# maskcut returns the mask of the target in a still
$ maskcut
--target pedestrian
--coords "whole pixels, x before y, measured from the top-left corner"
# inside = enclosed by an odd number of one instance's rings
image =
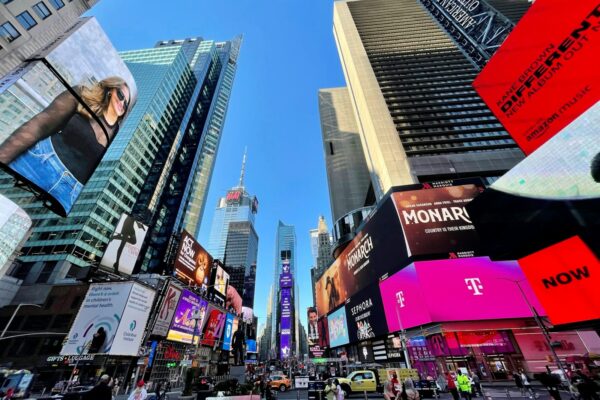
[[[392,375],[392,380],[391,378],[392,385],[392,389],[394,396],[394,398],[396,398],[400,392],[401,388],[400,382],[399,382],[396,374],[395,371]]]
[[[129,400],[143,400],[147,399],[148,395],[147,392],[145,388],[145,381],[141,380],[137,382],[136,387],[131,393],[128,399]]]
[[[162,385],[161,381],[158,381],[155,386],[155,394],[156,400],[162,399],[161,398],[161,393]]]
[[[330,378],[327,380],[327,384],[324,389],[324,393],[326,398],[326,400],[335,400],[335,387],[333,383],[333,380],[334,379]]]
[[[525,395],[525,391],[522,380],[519,372],[513,372],[513,375],[516,387],[520,390],[521,396],[524,397]]]
[[[471,400],[471,384],[469,379],[467,375],[463,375],[461,370],[457,370],[457,380],[458,388],[462,398],[466,400]]]
[[[396,391],[394,388],[394,384],[392,380],[393,379],[388,379],[384,384],[383,396],[385,400],[396,400]]]
[[[265,399],[268,400],[272,400],[273,398],[273,393],[271,385],[271,379],[269,378],[267,378],[265,388]]]
[[[545,386],[549,393],[551,397],[555,400],[561,400],[561,396],[559,391],[560,379],[553,374],[549,373],[543,373],[537,375],[537,379]]]
[[[600,400],[597,392],[599,388],[597,383],[579,371],[578,370],[577,376],[581,382],[576,385],[577,389],[580,394],[580,400]]]
[[[83,396],[84,400],[112,400],[112,391],[108,384],[110,379],[109,375],[105,374],[101,376],[100,380],[97,385],[96,385],[88,392]]]
[[[477,373],[472,373],[472,379],[471,377],[473,384],[473,392],[476,392],[479,396],[483,396],[480,379]]]
[[[113,386],[112,391],[114,397],[115,397],[119,394],[120,384],[121,380],[119,378],[115,378],[113,382]]]
[[[452,394],[453,400],[458,400],[460,399],[459,395],[458,390],[453,377],[450,371],[446,372],[447,387],[450,393]]]
[[[520,373],[520,377],[525,391],[529,392],[528,393],[529,398],[534,398],[535,394],[530,383],[528,378],[524,371],[521,368]]]
[[[339,383],[338,379],[334,379],[335,392],[336,398],[335,396],[335,400],[344,400],[346,395],[345,391],[342,389]]]

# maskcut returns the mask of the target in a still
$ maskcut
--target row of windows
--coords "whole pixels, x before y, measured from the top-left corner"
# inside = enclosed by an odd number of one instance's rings
[[[8,21],[0,25],[0,36],[4,38],[9,42],[11,42],[21,36],[20,32]],[[29,11],[24,11],[16,16],[17,21],[19,22],[24,29],[29,30],[38,24],[35,18],[31,15]],[[42,0],[32,6],[35,13],[42,20],[44,20],[53,14]],[[55,9],[58,10],[65,6],[63,0],[48,0]],[[14,0],[0,0],[4,4],[8,4]]]

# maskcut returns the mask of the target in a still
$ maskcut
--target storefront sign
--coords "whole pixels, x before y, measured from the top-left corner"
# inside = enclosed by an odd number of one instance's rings
[[[546,310],[551,321],[555,325],[600,319],[600,297],[597,292],[600,287],[600,261],[579,237],[573,237],[519,260],[525,274],[535,293]],[[565,301],[574,304],[586,305],[582,306],[565,307]]]

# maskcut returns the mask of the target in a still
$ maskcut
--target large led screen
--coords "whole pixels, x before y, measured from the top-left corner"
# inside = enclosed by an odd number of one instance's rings
[[[377,283],[364,289],[352,296],[346,304],[346,312],[349,335],[351,342],[361,341],[383,335],[388,332],[386,322],[380,291]]]
[[[325,315],[346,301],[346,299],[370,284],[378,281],[381,276],[394,272],[408,263],[408,258],[401,227],[392,199],[388,197],[331,266],[316,283],[316,304],[320,315]]]
[[[202,332],[202,339],[201,344],[209,346],[213,346],[217,344],[224,332],[226,316],[227,314],[222,310],[211,304],[208,308],[206,313],[204,326]]]
[[[234,332],[233,329],[234,316],[232,314],[228,313],[226,314],[225,327],[223,338],[222,349],[227,351],[231,351],[232,337]]]
[[[525,274],[535,293],[546,310],[553,325],[581,322],[600,318],[600,297],[597,292],[600,287],[600,261],[579,237],[573,237],[568,239],[519,260]],[[570,304],[576,304],[581,306],[564,307],[567,299]]]
[[[148,229],[148,227],[127,214],[122,215],[109,242],[105,252],[101,260],[100,265],[111,270],[116,274],[123,273],[127,275],[132,274]]]
[[[494,262],[486,257],[415,262],[380,283],[380,289],[388,327],[390,332],[434,322],[475,320],[484,320],[533,317],[528,302],[537,310],[540,315],[545,315],[545,311],[535,296],[517,262],[513,261]],[[502,298],[502,307],[498,306],[498,300]]]
[[[129,282],[92,284],[89,288],[61,351],[60,355],[73,355],[102,353],[111,355],[136,356],[144,335],[146,325],[155,295],[155,291],[137,283]]]
[[[243,301],[236,288],[228,283],[227,290],[227,295],[225,305],[226,310],[232,310],[238,315],[242,314],[243,310]]]
[[[563,0],[543,0],[534,3],[473,83],[476,90],[526,154],[530,154],[554,135],[564,129],[576,118],[600,100],[600,72],[597,61],[600,50],[600,31],[597,27],[600,20],[600,6],[596,0],[580,0],[567,3]]]
[[[182,281],[190,285],[199,286],[202,290],[206,290],[211,283],[211,274],[213,263],[213,259],[209,253],[199,244],[191,234],[184,230],[182,230],[180,243],[174,264],[175,274]]]
[[[100,26],[94,18],[83,18],[39,54],[39,60],[25,63],[0,80],[0,166],[41,195],[51,210],[64,217],[68,214],[109,147],[118,134],[128,113],[134,105],[137,93],[136,85],[132,75]]]
[[[182,291],[180,288],[168,282],[162,302],[156,316],[153,329],[151,334],[162,336],[167,336],[168,331],[176,311]]]
[[[283,288],[280,292],[280,339],[279,337],[280,345],[280,352],[279,356],[282,360],[287,358],[291,355],[292,335],[292,310],[293,306],[292,301],[291,289],[287,288]]]
[[[393,198],[402,226],[409,254],[415,260],[419,258],[433,259],[442,258],[471,257],[477,254],[479,246],[479,238],[465,206],[483,190],[483,186],[474,184],[440,187],[428,187],[418,190],[401,191],[392,193]]]
[[[341,346],[346,344],[350,342],[348,331],[347,320],[346,315],[346,311],[345,307],[341,307],[341,308],[332,313],[328,315],[327,320],[328,318],[329,341],[331,347],[336,347]]]
[[[229,282],[229,274],[225,270],[221,264],[216,260],[213,263],[212,278],[209,291],[211,296],[210,299],[215,303],[221,306],[225,306],[227,298],[227,290]]]
[[[189,344],[197,344],[203,322],[206,318],[206,313],[208,304],[206,300],[202,299],[194,293],[188,290],[184,289],[181,295],[166,339]]]

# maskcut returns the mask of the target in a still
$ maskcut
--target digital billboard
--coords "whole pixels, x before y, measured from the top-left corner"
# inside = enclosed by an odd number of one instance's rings
[[[280,287],[283,288],[289,288],[293,287],[293,281],[292,274],[290,273],[281,273],[280,276]]]
[[[256,353],[257,351],[257,344],[256,340],[251,339],[247,339],[246,342],[246,352],[249,353]]]
[[[387,198],[341,254],[316,283],[316,305],[320,315],[325,315],[346,301],[346,299],[370,284],[376,282],[383,276],[396,271],[409,263],[408,258],[401,226],[392,198]]]
[[[19,250],[29,236],[30,229],[32,225],[32,221],[25,211],[12,201],[0,194],[0,210],[3,210],[0,214],[0,243],[3,243],[0,247],[0,279],[4,275],[7,269],[11,265],[13,255]]]
[[[595,232],[596,237],[600,234],[600,150],[597,128],[600,124],[600,101],[593,106],[496,181],[467,207],[485,247],[486,254],[495,259],[520,258],[575,235],[581,235],[587,231]]]
[[[545,315],[545,311],[535,296],[517,262],[513,261],[492,262],[488,257],[470,258],[415,262],[380,283],[380,289],[389,332],[393,332],[433,322],[519,318],[533,317],[527,301],[537,310],[540,315]],[[498,307],[498,299],[502,299],[502,307]],[[457,304],[469,305],[458,308]]]
[[[213,259],[209,253],[199,244],[191,234],[184,230],[181,232],[181,238],[174,265],[175,273],[176,277],[186,284],[201,287],[204,291],[211,283],[211,274],[213,263]]]
[[[328,318],[329,341],[331,347],[336,347],[341,346],[346,344],[350,342],[348,331],[346,313],[345,307],[341,307],[341,308],[332,313],[328,315],[327,320]]]
[[[158,310],[154,324],[152,334],[162,336],[167,336],[168,331],[176,311],[182,291],[180,288],[171,283],[167,283],[167,287],[161,304]]]
[[[415,260],[420,258],[427,259],[466,257],[472,257],[478,253],[479,245],[479,238],[465,206],[483,190],[483,185],[468,184],[439,187],[426,185],[423,189],[393,192],[392,196],[401,222],[409,255]]]
[[[91,284],[81,306],[61,351],[60,355],[74,355],[102,353],[112,355],[136,356],[141,343],[155,294],[153,290],[134,282]]]
[[[210,304],[208,308],[204,319],[205,323],[202,332],[202,339],[201,344],[209,346],[213,346],[217,344],[224,332],[226,316],[225,312],[214,305]]]
[[[330,346],[329,342],[329,338],[328,319],[326,316],[321,316],[318,321],[319,333],[319,337],[318,344],[321,349],[325,349],[329,347]]]
[[[223,267],[219,262],[215,261],[214,263],[211,284],[210,292],[212,296],[213,301],[221,306],[225,306],[227,295],[227,289],[229,281],[229,274],[225,271]]]
[[[291,289],[287,288],[282,288],[280,291],[280,307],[281,311],[280,318],[280,352],[279,356],[282,360],[287,358],[291,355],[292,325],[292,310],[293,306],[292,302]]]
[[[242,314],[243,309],[242,305],[243,301],[236,288],[228,283],[227,289],[227,293],[225,305],[226,310],[232,310],[238,315]]]
[[[223,337],[222,349],[228,351],[232,350],[231,349],[231,345],[233,333],[235,332],[233,329],[234,316],[232,314],[228,313],[226,314],[225,327]]]
[[[123,273],[127,275],[132,275],[141,248],[148,229],[148,227],[127,214],[122,215],[109,242],[104,254],[101,260],[100,265],[111,270],[116,274]]]
[[[579,237],[572,237],[519,260],[522,269],[537,296],[547,313],[553,325],[581,322],[600,318],[600,297],[597,292],[600,285],[600,261]],[[580,304],[586,306],[574,307],[565,307],[566,298],[570,304]]]
[[[193,343],[196,344],[200,335],[202,325],[206,318],[206,314],[208,302],[185,288],[180,296],[176,311],[167,335],[168,340],[191,344],[193,339]],[[193,317],[198,317],[197,319]]]
[[[307,312],[307,319],[308,323],[307,334],[307,341],[309,356],[309,358],[318,358],[323,356],[324,352],[324,347],[321,347],[320,343],[321,341],[320,327],[318,314],[316,307],[308,307]]]
[[[362,290],[351,297],[345,305],[346,309],[347,322],[350,341],[353,342],[369,339],[388,333],[381,296],[379,290],[379,285],[376,283]]]
[[[9,173],[41,195],[50,209],[61,216],[66,216],[118,133],[128,113],[136,102],[137,90],[133,77],[95,18],[82,18],[57,39],[39,52],[34,61],[26,62],[0,80],[0,166]]]
[[[600,32],[597,28],[600,18],[599,6],[597,0],[582,0],[566,3],[562,0],[545,0],[535,2],[514,29],[473,83],[475,89],[525,153],[530,154],[600,100],[600,75],[597,65],[597,58],[600,53]]]
[[[370,341],[366,341],[364,342],[358,343],[357,347],[358,353],[358,360],[362,363],[370,363],[375,361],[374,358],[373,346],[371,342]]]

